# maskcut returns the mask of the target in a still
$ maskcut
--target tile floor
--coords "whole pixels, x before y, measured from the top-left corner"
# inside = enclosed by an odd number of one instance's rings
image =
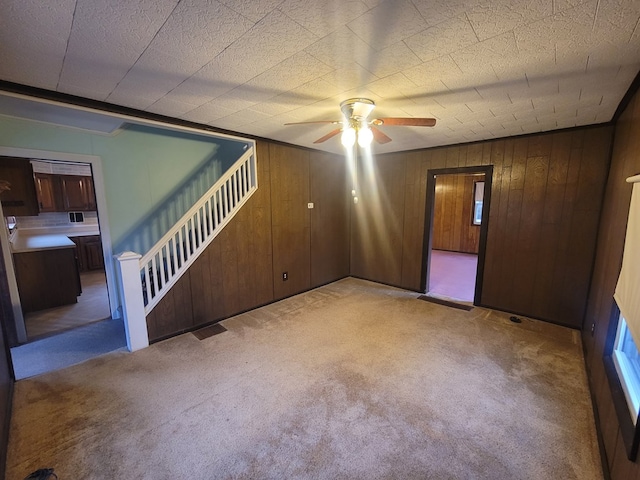
[[[53,308],[26,314],[25,319],[28,340],[30,341],[59,332],[87,324],[110,317],[110,313],[105,274],[103,271],[81,273],[82,292],[76,304]]]
[[[474,297],[477,266],[477,255],[463,253],[443,251],[433,249],[431,255],[431,262],[428,294],[435,295],[466,302],[473,302]]]

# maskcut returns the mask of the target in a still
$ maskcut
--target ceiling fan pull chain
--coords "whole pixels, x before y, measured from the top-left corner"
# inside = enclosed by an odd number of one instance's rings
[[[354,147],[352,151],[353,151],[353,166],[352,170],[353,182],[352,195],[354,204],[358,204],[358,198],[357,194],[358,186],[358,149]]]

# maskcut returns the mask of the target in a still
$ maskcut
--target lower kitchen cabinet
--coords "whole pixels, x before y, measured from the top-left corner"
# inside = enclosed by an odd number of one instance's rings
[[[70,248],[53,249],[19,253],[13,254],[16,278],[22,308],[24,313],[70,304],[76,303],[81,291],[80,279],[76,261],[76,248]]]
[[[78,264],[80,272],[96,270],[104,270],[105,267],[101,241],[101,237],[98,235],[94,235],[90,236],[83,236],[69,237],[76,244],[78,255]]]

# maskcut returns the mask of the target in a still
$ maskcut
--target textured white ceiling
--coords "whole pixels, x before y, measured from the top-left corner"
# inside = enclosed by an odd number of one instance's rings
[[[397,151],[529,133],[609,121],[640,67],[640,0],[361,0],[38,0],[1,0],[0,5],[0,79],[89,98],[300,145],[340,152],[339,136],[315,147],[312,142],[332,129],[331,125],[283,126],[288,122],[340,119],[339,102],[350,97],[369,97],[378,104],[372,116],[436,117],[436,127],[379,127],[394,141],[374,147],[376,152]]]

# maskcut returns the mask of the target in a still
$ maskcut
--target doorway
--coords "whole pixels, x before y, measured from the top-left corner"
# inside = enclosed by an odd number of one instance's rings
[[[90,164],[31,159],[32,166],[40,213],[36,216],[15,217],[16,235],[39,238],[43,235],[62,235],[75,244],[76,262],[80,287],[75,303],[44,307],[30,304],[25,297],[21,297],[27,340],[29,342],[111,317],[106,279],[100,227],[94,192],[95,186]],[[21,271],[17,270],[16,274],[19,289]],[[15,264],[17,269],[21,263]]]
[[[92,189],[90,197],[94,205],[84,211],[74,206],[69,209],[79,211],[50,213],[52,217],[44,220],[57,225],[42,225],[28,224],[38,219],[27,219],[23,226],[32,227],[31,233],[47,233],[47,227],[67,228],[74,224],[75,228],[68,237],[71,249],[84,252],[82,271],[78,274],[82,293],[78,297],[79,303],[27,312],[23,317],[23,301],[19,297],[13,261],[7,262],[6,276],[15,291],[14,298],[1,298],[14,313],[14,330],[22,331],[12,343],[11,353],[15,378],[19,379],[61,368],[127,346],[123,322],[118,310],[112,253],[104,189],[104,183],[100,158],[92,155],[83,155],[5,147],[0,147],[0,155],[28,159],[39,159],[69,170],[52,172],[58,174],[68,174],[67,180],[81,182],[84,187]],[[2,239],[2,253],[7,253],[10,261],[12,248],[6,235],[0,235]],[[72,194],[72,185],[67,185],[69,202],[76,201]],[[84,175],[75,175],[77,168],[89,169]],[[32,314],[39,318],[33,323]]]
[[[492,172],[493,166],[479,166],[428,170],[425,229],[421,288],[427,295],[448,300],[476,305],[480,304],[490,200]]]

